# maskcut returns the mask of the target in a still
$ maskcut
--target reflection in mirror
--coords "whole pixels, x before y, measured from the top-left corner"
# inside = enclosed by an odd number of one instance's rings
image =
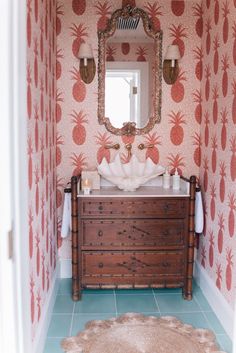
[[[118,135],[127,134],[140,134],[145,133],[151,130],[155,123],[160,122],[161,100],[161,55],[162,33],[153,31],[151,23],[146,13],[141,9],[126,6],[125,8],[115,11],[112,16],[105,31],[100,31],[98,34],[99,39],[98,74],[98,118],[100,124],[104,124],[109,131]]]

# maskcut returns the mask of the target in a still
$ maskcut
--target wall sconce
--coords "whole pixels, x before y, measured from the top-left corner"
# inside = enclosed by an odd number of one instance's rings
[[[178,76],[179,70],[178,61],[181,57],[178,45],[169,45],[164,59],[163,66],[163,77],[166,83],[169,84],[174,84]]]
[[[96,72],[96,68],[91,45],[87,43],[81,43],[80,48],[78,53],[78,57],[80,61],[80,75],[82,80],[87,84],[91,83],[92,82]]]

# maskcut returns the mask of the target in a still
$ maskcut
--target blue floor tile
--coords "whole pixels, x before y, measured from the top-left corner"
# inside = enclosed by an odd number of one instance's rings
[[[72,318],[72,315],[70,314],[53,314],[52,317],[49,328],[48,333],[48,337],[65,337],[69,335],[70,334],[70,330]]]
[[[191,325],[196,328],[200,328],[199,327],[207,329],[211,329],[211,327],[209,323],[206,319],[203,313],[199,312],[189,313],[178,313],[168,312],[164,312],[160,315],[163,316],[174,316],[176,317],[183,322]]]
[[[62,340],[62,338],[47,338],[46,341],[44,351],[44,353],[60,353],[64,352],[61,347],[60,344]]]
[[[140,294],[123,294],[119,295],[120,294],[116,295],[117,307],[117,312],[119,313],[132,312],[138,312],[142,313],[149,312],[159,312],[158,308],[156,304],[154,296],[152,295],[144,294],[146,295]]]
[[[200,307],[202,311],[212,311],[212,309],[204,295],[203,295],[201,291],[195,291],[193,295],[193,298],[196,299],[196,300]]]
[[[74,303],[69,295],[58,295],[56,299],[55,305],[54,306],[53,313],[61,313],[63,314],[68,313],[73,313]]]
[[[76,301],[75,309],[75,313],[116,313],[115,296],[112,294],[101,295],[97,294],[84,294],[82,300],[77,302]]]
[[[215,334],[226,334],[226,333],[223,327],[219,321],[217,317],[214,312],[208,312],[205,314],[208,321],[211,327]]]
[[[83,330],[85,326],[86,323],[92,320],[104,320],[108,319],[112,317],[116,317],[116,314],[114,313],[106,313],[100,314],[102,313],[96,314],[86,314],[78,313],[80,314],[75,314],[73,318],[72,332],[71,333],[72,336],[77,334],[78,332]]]
[[[71,297],[72,293],[72,280],[71,278],[67,278],[65,279],[61,279],[59,283],[58,295],[59,294],[66,295],[70,295]]]
[[[199,306],[195,300],[194,299],[190,301],[182,299],[182,295],[176,294],[171,294],[161,295],[155,294],[158,305],[159,308],[161,313],[166,312],[176,313],[195,312],[200,312],[201,310]]]

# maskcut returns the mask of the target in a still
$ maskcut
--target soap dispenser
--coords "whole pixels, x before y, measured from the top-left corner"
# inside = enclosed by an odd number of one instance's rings
[[[178,173],[177,169],[175,169],[175,172],[173,176],[172,175],[172,179],[173,183],[172,184],[173,190],[179,190],[180,188],[180,175]]]
[[[166,167],[165,173],[163,175],[163,188],[165,189],[169,189],[170,187],[170,175],[167,168]]]

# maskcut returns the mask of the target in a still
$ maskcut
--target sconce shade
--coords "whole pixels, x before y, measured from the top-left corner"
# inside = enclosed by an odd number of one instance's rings
[[[165,59],[166,60],[179,60],[181,57],[178,45],[169,45],[166,52]]]
[[[78,58],[80,59],[84,59],[85,58],[89,59],[93,58],[92,48],[90,44],[86,43],[81,43],[78,54]]]

